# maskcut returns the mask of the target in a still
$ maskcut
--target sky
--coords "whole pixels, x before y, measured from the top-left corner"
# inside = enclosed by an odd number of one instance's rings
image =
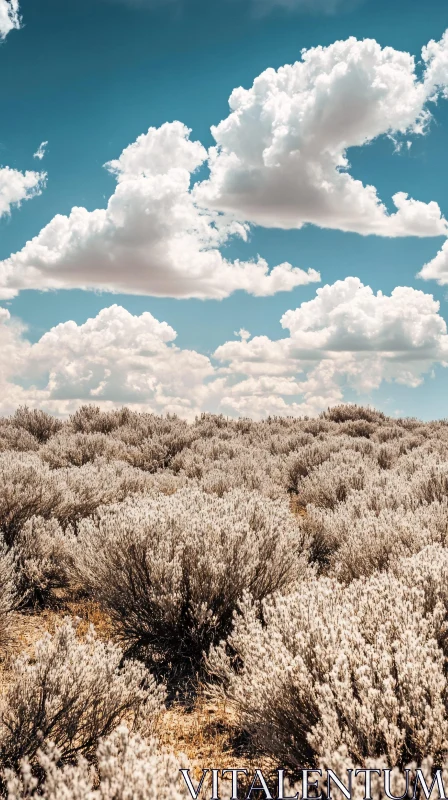
[[[0,0],[0,415],[24,404],[64,416],[86,403],[194,417],[204,410],[231,416],[314,415],[342,401],[372,405],[394,416],[445,418],[448,387],[448,158],[448,11],[444,0],[219,0],[24,0]]]

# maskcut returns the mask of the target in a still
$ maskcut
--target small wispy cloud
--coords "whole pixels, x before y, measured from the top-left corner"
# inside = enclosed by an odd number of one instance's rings
[[[244,342],[245,341],[249,340],[251,335],[250,332],[243,328],[242,328],[238,331],[234,331],[234,335],[241,338]]]
[[[34,152],[33,157],[38,159],[41,160],[44,158],[48,144],[48,141],[43,141],[39,146],[35,153]]]

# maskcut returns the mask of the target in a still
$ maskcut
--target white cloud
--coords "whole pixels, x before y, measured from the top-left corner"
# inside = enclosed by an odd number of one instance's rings
[[[197,207],[190,191],[191,174],[204,162],[207,153],[200,143],[190,141],[188,129],[178,121],[150,129],[122,152],[121,157],[105,165],[117,178],[117,186],[106,208],[90,212],[83,208],[73,208],[69,216],[58,215],[19,252],[0,263],[0,297],[11,297],[23,288],[78,288],[175,297],[223,298],[240,289],[261,297],[319,280],[319,274],[314,270],[305,271],[285,263],[276,266],[270,272],[266,261],[232,262],[223,257],[219,249],[232,236],[247,237],[247,227],[231,218]]]
[[[28,171],[22,172],[0,164],[0,218],[9,214],[13,206],[20,206],[21,202],[40,194],[45,183],[46,174],[42,172]],[[18,0],[0,0],[0,41],[5,39],[10,30],[21,28],[21,22]]]
[[[213,356],[226,365],[224,373],[232,376],[232,384],[222,398],[221,407],[240,413],[260,415],[265,402],[266,413],[273,413],[312,414],[342,399],[345,384],[361,393],[369,393],[380,386],[383,381],[392,381],[412,387],[419,385],[435,363],[448,365],[448,339],[446,323],[439,314],[439,304],[432,296],[408,287],[397,287],[390,296],[374,292],[357,278],[348,278],[317,290],[315,298],[284,314],[280,323],[290,333],[287,337],[274,341],[265,336],[254,337],[249,341],[232,341],[219,347]],[[285,397],[293,400],[287,404]]]
[[[243,340],[245,341],[249,339],[251,335],[250,332],[243,328],[242,328],[238,331],[234,331],[234,335],[239,337]]]
[[[33,157],[42,160],[46,154],[46,149],[48,145],[48,141],[42,141],[35,153],[34,152]]]
[[[18,0],[0,0],[0,40],[4,39],[11,30],[20,28],[21,22],[19,11],[19,4]]]
[[[203,410],[261,417],[271,414],[314,414],[342,400],[347,387],[364,395],[369,394],[385,381],[403,384],[411,388],[419,385],[436,365],[448,365],[448,337],[446,325],[439,313],[439,305],[432,296],[408,287],[399,287],[389,296],[374,292],[354,277],[317,290],[315,298],[284,314],[281,323],[288,335],[274,341],[265,336],[249,337],[244,328],[236,334],[239,339],[222,344],[211,358],[195,351],[182,349],[175,344],[176,333],[167,322],[160,322],[147,312],[136,317],[118,305],[103,309],[96,317],[78,325],[73,320],[57,325],[33,345],[28,342],[20,325],[12,321],[8,311],[0,308],[0,410],[9,412],[20,402],[66,415],[83,403],[92,402],[108,408],[126,404],[158,413],[174,412],[190,419]]]
[[[437,254],[432,260],[425,264],[416,277],[426,280],[435,279],[439,285],[448,285],[448,240],[446,240]]]
[[[0,167],[0,218],[5,215],[9,214],[13,206],[19,206],[23,200],[27,200],[40,194],[45,184],[46,177],[46,173],[31,171],[22,172],[8,167]]]
[[[159,322],[148,311],[135,317],[123,308],[115,305],[104,309],[94,318],[81,325],[71,322],[60,324],[47,333],[30,350],[30,372],[48,370],[47,399],[54,407],[66,408],[75,400],[121,404],[128,403],[151,407],[155,411],[178,412],[188,416],[199,411],[205,391],[205,379],[214,373],[208,358],[194,351],[181,350],[172,343],[177,333],[165,322]]]
[[[194,191],[196,199],[205,205],[233,213],[241,219],[269,227],[299,228],[308,223],[329,228],[386,236],[433,236],[447,233],[447,225],[437,204],[417,202],[399,190],[392,198],[396,211],[389,214],[373,186],[365,185],[351,175],[347,152],[350,147],[366,145],[381,135],[390,135],[397,144],[401,137],[426,133],[431,116],[426,103],[445,90],[448,83],[448,38],[446,34],[440,42],[430,42],[424,50],[425,72],[422,81],[416,77],[414,57],[390,47],[383,48],[374,40],[359,41],[352,37],[325,47],[316,47],[302,52],[302,60],[276,70],[268,69],[256,78],[251,89],[236,88],[229,99],[231,114],[211,131],[217,143],[209,152],[210,178],[202,182]]]
[[[203,406],[204,399],[209,392],[206,384],[208,377],[213,377],[214,369],[207,357],[194,351],[180,349],[173,342],[177,333],[165,322],[160,322],[147,312],[135,317],[120,306],[114,305],[99,312],[97,316],[80,325],[70,321],[57,325],[32,346],[24,337],[24,330],[17,324],[13,325],[8,311],[0,308],[0,382],[1,392],[0,409],[2,413],[9,412],[19,403],[28,403],[62,415],[70,412],[84,402],[92,402],[107,407],[119,406],[125,403],[137,409],[179,413],[186,417],[193,417]],[[32,386],[22,389],[23,379]]]

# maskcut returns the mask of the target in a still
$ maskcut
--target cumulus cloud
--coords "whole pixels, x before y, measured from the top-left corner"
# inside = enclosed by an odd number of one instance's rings
[[[44,370],[48,371],[47,394],[54,408],[61,404],[64,409],[74,400],[111,403],[120,405],[126,403],[149,406],[155,411],[176,412],[189,416],[198,412],[205,392],[205,380],[214,373],[208,357],[194,351],[182,350],[173,344],[177,332],[165,322],[160,322],[147,312],[135,317],[122,307],[115,305],[104,309],[94,318],[81,325],[71,321],[57,326],[47,333],[30,350],[30,368],[40,373]]]
[[[0,40],[3,40],[11,30],[20,28],[21,22],[19,11],[19,4],[18,0],[0,0]]]
[[[22,172],[8,167],[0,167],[0,218],[10,213],[12,207],[19,206],[23,200],[27,200],[40,194],[45,184],[46,177],[46,173],[31,171]]]
[[[90,212],[83,208],[73,208],[69,216],[58,215],[19,252],[0,263],[0,297],[11,297],[24,288],[52,289],[57,288],[77,288],[176,297],[223,298],[240,289],[259,296],[269,295],[321,279],[315,270],[306,271],[283,262],[270,270],[265,260],[243,262],[227,260],[218,249],[232,237],[247,238],[247,226],[215,211],[208,211],[195,203],[190,190],[191,176],[207,157],[202,145],[189,139],[189,130],[178,121],[150,129],[122,152],[119,158],[105,165],[117,180],[117,186],[106,208]]]
[[[439,285],[448,285],[448,240],[446,240],[437,254],[433,259],[426,263],[416,277],[426,280],[436,280]]]
[[[414,58],[408,53],[381,46],[374,40],[357,41],[354,37],[327,46],[304,50],[300,61],[276,70],[268,69],[256,78],[251,89],[236,88],[230,95],[230,115],[211,130],[217,144],[209,152],[210,177],[195,188],[195,198],[204,205],[236,214],[240,218],[266,227],[299,228],[307,223],[345,231],[386,236],[436,236],[447,232],[447,224],[437,203],[421,203],[399,190],[391,198],[396,210],[390,214],[373,186],[365,185],[351,175],[347,152],[350,147],[366,145],[382,135],[393,137],[396,149],[402,137],[426,133],[431,117],[428,102],[445,93],[448,82],[448,37],[446,33],[440,42],[431,42],[422,50],[425,69],[422,79],[417,78]]]
[[[439,313],[439,304],[432,296],[408,287],[399,287],[389,296],[374,292],[357,278],[348,278],[317,290],[315,298],[284,314],[280,322],[288,335],[275,341],[265,336],[252,336],[243,328],[235,335],[239,338],[222,344],[211,357],[175,345],[176,333],[167,322],[160,322],[147,312],[136,317],[117,304],[104,309],[95,317],[79,325],[72,321],[57,325],[34,344],[28,343],[22,326],[12,321],[8,311],[0,308],[0,411],[10,411],[19,403],[27,403],[63,415],[71,412],[82,403],[92,402],[108,409],[125,404],[159,413],[172,412],[191,419],[203,410],[258,417],[274,414],[312,415],[342,400],[347,387],[365,395],[378,388],[383,381],[400,383],[412,388],[419,385],[436,365],[448,365],[448,336],[445,322]]]
[[[448,365],[448,339],[446,323],[439,314],[439,304],[432,296],[408,287],[397,287],[390,296],[374,292],[357,278],[348,278],[317,290],[315,298],[284,314],[280,323],[290,333],[287,337],[274,341],[265,336],[254,337],[249,341],[228,342],[217,349],[213,356],[225,365],[226,374],[240,376],[222,397],[221,406],[237,413],[261,414],[264,402],[270,413],[312,414],[342,399],[344,384],[361,393],[369,393],[380,386],[383,381],[392,381],[412,387],[419,385],[435,363]]]
[[[20,325],[12,323],[8,310],[0,309],[0,384],[2,388],[1,411],[10,410],[21,401],[64,415],[84,402],[92,402],[107,407],[121,406],[125,403],[139,409],[177,413],[189,418],[199,411],[208,392],[206,379],[213,377],[214,371],[209,358],[197,352],[178,348],[174,343],[176,332],[165,322],[160,322],[147,311],[136,317],[120,306],[114,305],[101,311],[97,316],[80,325],[72,321],[59,324],[46,333],[34,345],[28,342]],[[28,388],[23,388],[24,378]]]
[[[33,155],[33,157],[39,160],[41,160],[44,158],[48,144],[48,141],[43,141],[39,146],[36,151]]]

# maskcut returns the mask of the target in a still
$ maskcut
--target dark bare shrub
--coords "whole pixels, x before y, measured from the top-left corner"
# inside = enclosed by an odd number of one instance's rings
[[[172,496],[141,499],[100,510],[95,521],[84,521],[80,527],[78,567],[81,578],[94,597],[107,611],[115,624],[117,636],[129,651],[146,659],[154,672],[168,681],[172,689],[187,690],[196,674],[203,675],[204,653],[230,630],[233,613],[245,589],[260,599],[280,589],[287,591],[303,572],[307,561],[305,538],[285,503],[271,501],[255,494],[239,490],[230,491],[222,498],[196,490],[181,490]]]

